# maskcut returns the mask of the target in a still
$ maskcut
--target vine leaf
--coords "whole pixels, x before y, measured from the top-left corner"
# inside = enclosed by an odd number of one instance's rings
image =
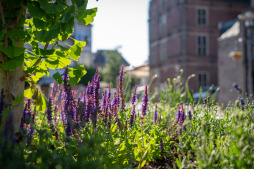
[[[38,2],[34,1],[32,2],[27,4],[29,14],[33,17],[36,18],[43,18],[45,16],[45,12],[40,8],[40,4]]]
[[[24,47],[8,46],[6,47],[0,46],[0,51],[6,54],[9,58],[13,58],[21,55],[24,54],[25,50],[25,49]]]
[[[20,56],[14,58],[10,58],[8,61],[8,62],[1,64],[0,67],[4,69],[5,70],[14,71],[18,66],[22,66],[24,62],[24,55],[20,55]]]
[[[54,74],[53,77],[58,83],[58,84],[62,84],[62,82],[63,84],[62,75],[58,72]]]
[[[77,17],[78,22],[82,23],[86,25],[87,25],[93,22],[94,20],[95,15],[96,17],[97,8],[87,9],[88,10],[83,9],[86,7],[82,8],[81,6],[78,11],[79,13]],[[82,11],[86,10],[85,11],[85,12]]]
[[[58,29],[48,30],[35,31],[34,34],[37,40],[41,42],[47,42],[52,40],[58,37],[58,35],[60,31],[59,27]]]
[[[86,42],[80,41],[73,39],[75,43],[74,45],[70,47],[71,52],[70,53],[70,58],[76,61],[78,61],[78,59],[81,53],[82,49],[86,44]]]
[[[22,101],[23,103],[24,97],[23,93],[21,94],[16,96],[14,102],[13,100],[13,105],[16,106],[20,104]]]
[[[84,67],[84,65],[78,66],[78,65],[74,68],[68,68],[69,75],[69,79],[68,83],[72,86],[73,86],[78,83],[81,79],[87,72]]]

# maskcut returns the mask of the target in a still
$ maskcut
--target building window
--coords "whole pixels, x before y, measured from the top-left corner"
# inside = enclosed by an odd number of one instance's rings
[[[166,2],[166,0],[160,0],[160,7],[162,11],[165,11],[167,7]]]
[[[208,85],[208,74],[206,73],[198,73],[198,81],[199,87],[203,87]]]
[[[160,21],[160,33],[163,34],[166,32],[166,27],[167,19],[167,15],[165,14],[161,16]]]
[[[197,43],[197,48],[198,56],[207,56],[207,40],[206,36],[198,36]]]
[[[207,22],[207,13],[206,9],[197,9],[197,24],[200,26],[206,26]]]
[[[87,46],[90,46],[90,38],[88,36],[84,36],[83,42],[84,41],[85,41]]]
[[[162,42],[160,45],[160,58],[161,60],[165,60],[167,57],[167,51],[166,42]]]

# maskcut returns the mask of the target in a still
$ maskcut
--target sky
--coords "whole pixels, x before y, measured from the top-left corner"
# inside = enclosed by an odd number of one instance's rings
[[[137,66],[141,65],[148,60],[148,0],[99,0],[98,2],[95,0],[88,0],[88,9],[90,8],[97,7],[98,9],[96,16],[94,19],[92,31],[92,51],[95,52],[99,49],[107,49],[109,50],[118,48],[118,50],[127,61],[133,66]]]

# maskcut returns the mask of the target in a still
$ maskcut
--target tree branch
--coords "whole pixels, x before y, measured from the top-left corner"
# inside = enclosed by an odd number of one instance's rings
[[[0,1],[0,11],[2,20],[4,25],[5,25],[5,22],[3,10],[1,0]]]

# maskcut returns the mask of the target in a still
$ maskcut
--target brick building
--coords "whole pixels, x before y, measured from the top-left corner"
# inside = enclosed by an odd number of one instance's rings
[[[154,74],[158,75],[156,86],[159,87],[168,78],[173,78],[180,74],[180,68],[185,70],[184,79],[193,73],[197,76],[189,81],[190,88],[194,91],[198,91],[200,86],[207,86],[212,84],[217,85],[217,39],[220,33],[218,27],[219,23],[237,18],[237,15],[242,12],[245,8],[249,6],[250,0],[150,0],[149,19],[149,45],[150,53],[149,58],[150,74],[151,78]]]

